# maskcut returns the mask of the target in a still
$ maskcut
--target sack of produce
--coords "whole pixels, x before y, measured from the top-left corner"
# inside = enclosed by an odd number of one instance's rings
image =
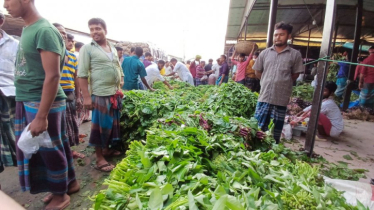
[[[248,41],[239,41],[235,46],[236,52],[238,53],[242,53],[246,55],[249,55],[252,51],[253,47],[255,47],[254,52],[258,49],[257,43],[256,45],[254,42]]]

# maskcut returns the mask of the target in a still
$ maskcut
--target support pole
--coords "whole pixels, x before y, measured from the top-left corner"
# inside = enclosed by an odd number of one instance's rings
[[[268,29],[267,34],[267,48],[271,47],[273,44],[273,39],[274,25],[276,24],[277,8],[278,4],[278,0],[271,0],[269,15]]]
[[[246,17],[245,24],[245,35],[244,39],[246,42],[247,38],[247,31],[248,21],[248,17]]]
[[[306,138],[305,147],[306,152],[311,156],[313,153],[315,138],[318,122],[323,93],[327,72],[328,62],[324,61],[319,61],[318,65],[317,76],[317,86],[314,94],[311,113],[308,126]],[[331,42],[333,34],[333,30],[335,21],[336,7],[336,0],[327,0],[326,5],[326,9],[324,23],[323,34],[320,53],[319,57],[322,58],[330,55],[331,51]]]
[[[333,53],[336,45],[336,43],[338,33],[339,23],[338,21],[335,28],[334,40],[332,50]],[[336,53],[338,52],[337,50]]]
[[[356,10],[356,20],[354,38],[354,44],[351,57],[351,62],[357,62],[357,60],[359,49],[361,33],[362,20],[363,8],[363,0],[358,0],[358,2]],[[347,84],[346,90],[344,94],[343,110],[344,110],[348,109],[350,98],[353,88],[353,83],[355,72],[356,66],[354,65],[350,65]]]
[[[308,57],[309,51],[310,42],[310,38],[312,30],[311,28],[309,31],[308,42],[306,51],[306,55],[305,60],[306,58],[306,63],[310,62],[309,61]],[[307,65],[306,67],[305,65],[304,72],[304,76],[303,80],[305,80],[306,74]],[[309,26],[308,27],[309,29]]]

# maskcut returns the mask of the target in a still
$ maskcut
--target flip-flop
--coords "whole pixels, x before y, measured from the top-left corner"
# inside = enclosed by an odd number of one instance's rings
[[[115,168],[113,168],[110,170],[104,170],[103,168],[110,166],[113,166],[111,164],[107,163],[108,164],[104,164],[100,166],[96,166],[94,167],[95,169],[100,171],[103,172],[110,172]]]
[[[79,138],[84,138],[88,136],[87,134],[79,134]]]
[[[79,138],[79,143],[84,143],[85,141],[83,138]]]
[[[85,158],[85,155],[81,153],[76,152],[76,153],[73,154],[73,158],[75,159],[80,158],[81,159]]]
[[[58,206],[48,208],[46,207],[45,206],[44,210],[63,210],[69,206],[70,204],[70,197],[69,195],[69,199],[68,199],[62,203]]]

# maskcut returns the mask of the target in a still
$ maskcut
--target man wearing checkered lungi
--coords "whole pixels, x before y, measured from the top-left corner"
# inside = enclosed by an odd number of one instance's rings
[[[278,144],[279,143],[281,134],[283,128],[287,104],[291,95],[293,82],[298,78],[299,74],[304,71],[304,67],[302,61],[301,53],[287,45],[287,40],[291,38],[292,26],[283,22],[275,24],[275,29],[273,37],[273,46],[262,51],[252,68],[256,71],[256,76],[260,79],[261,89],[256,109],[255,116],[259,125],[263,131],[267,131],[271,119],[273,119],[274,127],[274,138]]]

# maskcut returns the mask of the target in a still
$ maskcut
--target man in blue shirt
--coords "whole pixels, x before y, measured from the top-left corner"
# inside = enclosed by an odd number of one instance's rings
[[[339,67],[340,66],[337,76],[337,80],[336,82],[337,86],[337,90],[335,91],[335,95],[340,99],[341,99],[345,91],[346,85],[347,87],[347,82],[349,71],[349,67],[350,65],[345,63],[339,62],[338,63]],[[343,54],[345,57],[344,61],[347,61],[348,59],[348,54],[346,50]]]
[[[138,81],[138,80],[139,75],[143,83],[149,90],[154,91],[154,89],[150,87],[145,79],[147,75],[144,65],[139,59],[143,54],[143,49],[139,47],[135,47],[135,55],[127,58],[123,60],[122,67],[124,74],[124,85],[122,89],[125,90],[138,90],[140,89]]]

